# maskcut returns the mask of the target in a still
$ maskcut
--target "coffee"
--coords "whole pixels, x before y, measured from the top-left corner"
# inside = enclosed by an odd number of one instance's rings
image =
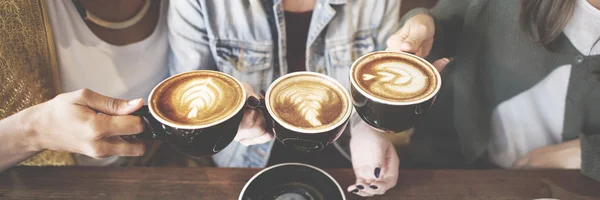
[[[305,132],[326,130],[343,122],[348,116],[351,110],[349,96],[341,85],[334,80],[324,75],[313,73],[304,73],[300,72],[284,76],[275,82],[270,88],[267,94],[268,108],[273,114],[274,119],[289,128],[302,130]]]
[[[430,98],[436,93],[440,83],[435,70],[431,64],[412,55],[388,52],[378,52],[362,57],[356,61],[352,69],[351,76],[352,82],[357,85],[359,89],[376,99],[396,103],[403,103],[414,102]]]
[[[236,79],[225,74],[213,71],[201,70],[181,74],[168,78],[159,84],[152,92],[149,103],[152,110],[158,118],[177,126],[209,126],[216,123],[219,123],[230,118],[238,112],[244,104],[245,100],[245,94],[242,86]]]

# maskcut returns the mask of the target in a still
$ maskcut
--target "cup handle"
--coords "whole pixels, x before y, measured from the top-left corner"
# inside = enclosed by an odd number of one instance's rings
[[[160,126],[160,122],[158,122],[150,112],[148,107],[146,104],[139,109],[130,114],[136,116],[140,116],[144,125],[144,131],[138,134],[132,136],[136,139],[148,140],[155,139],[159,139],[158,128],[155,126]],[[121,138],[126,139],[130,138],[127,136],[121,136]]]
[[[266,106],[266,101],[263,97],[262,99],[261,97],[259,106],[257,106],[257,109],[261,110],[265,119],[265,130],[269,131],[269,132],[274,134],[273,125],[273,119],[268,110]]]

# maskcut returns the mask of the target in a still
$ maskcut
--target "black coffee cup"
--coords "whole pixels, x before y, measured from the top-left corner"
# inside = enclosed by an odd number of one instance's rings
[[[198,125],[194,125],[176,124],[162,117],[156,113],[156,108],[152,108],[152,103],[145,106],[132,114],[142,117],[145,128],[144,132],[133,136],[137,139],[151,139],[162,140],[172,148],[183,154],[192,157],[200,157],[209,155],[213,155],[221,151],[231,143],[237,134],[239,126],[243,117],[245,101],[236,106],[235,112],[220,120],[208,124]],[[197,73],[215,73],[230,78],[235,81],[239,88],[243,88],[242,84],[234,78],[226,74],[220,72],[212,71],[197,70],[176,75],[166,79],[157,85],[150,94],[148,101],[152,102],[156,91],[158,87],[174,78],[188,74]],[[241,97],[246,98],[245,90],[241,89]]]
[[[243,110],[238,111],[238,113],[226,120],[218,124],[209,127],[189,128],[180,128],[176,126],[172,126],[161,122],[155,118],[149,110],[148,106],[144,106],[139,110],[133,113],[132,115],[141,116],[143,120],[145,129],[142,133],[135,135],[136,138],[141,140],[148,139],[162,140],[172,148],[181,153],[187,156],[197,158],[218,153],[226,147],[232,142],[236,135],[243,116]]]
[[[264,95],[266,99],[262,99],[259,108],[261,108],[267,120],[267,129],[272,131],[275,135],[277,140],[286,146],[303,152],[317,152],[323,150],[326,146],[331,144],[339,138],[345,129],[349,121],[350,115],[352,111],[352,105],[350,101],[349,95],[342,85],[340,84],[334,79],[322,74],[311,72],[295,72],[283,76],[274,81]],[[347,103],[348,107],[343,115],[342,119],[322,130],[308,130],[292,126],[276,116],[272,106],[270,106],[268,100],[272,94],[273,88],[275,86],[281,81],[294,76],[314,76],[335,86],[337,91]]]
[[[382,131],[398,133],[413,128],[430,109],[434,103],[438,92],[441,86],[441,76],[431,63],[419,57],[409,53],[387,52],[374,52],[365,55],[356,60],[353,64],[350,71],[351,92],[352,101],[357,112],[364,121],[371,126]],[[396,60],[417,66],[421,69],[423,73],[434,79],[433,84],[428,84],[428,88],[429,93],[421,98],[408,101],[396,101],[380,98],[368,92],[360,86],[355,79],[357,67],[368,62],[378,62],[383,59],[389,59]]]
[[[345,194],[339,184],[334,178],[324,171],[320,169],[310,165],[298,163],[284,163],[269,167],[259,172],[248,181],[240,193],[238,200],[269,200],[286,199],[319,200],[346,200]]]

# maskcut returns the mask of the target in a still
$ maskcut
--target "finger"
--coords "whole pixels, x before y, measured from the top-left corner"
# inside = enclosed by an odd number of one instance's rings
[[[408,38],[408,29],[409,31],[408,25],[402,28],[396,33],[388,38],[387,42],[386,40],[387,47],[386,51],[401,52],[402,52],[401,48],[400,47],[403,41],[407,36]]]
[[[365,191],[365,186],[360,184],[354,184],[356,185],[352,185],[347,188],[347,191],[353,194],[358,195],[364,197],[374,196],[370,193]],[[362,188],[362,189],[360,188],[361,186]]]
[[[257,108],[260,102],[260,96],[256,93],[255,93],[253,89],[250,85],[246,83],[242,83],[243,86],[245,91],[246,91],[246,99],[247,97],[246,106],[248,108]]]
[[[238,130],[238,133],[234,139],[235,141],[239,141],[247,139],[257,138],[265,134],[265,120],[262,115],[262,111],[253,109],[249,110],[244,110],[244,116]]]
[[[377,181],[373,183],[370,184],[365,190],[365,192],[376,195],[381,195],[385,193],[386,191],[390,189],[392,184],[389,183],[384,181]]]
[[[259,144],[262,144],[271,141],[274,137],[270,134],[265,132],[264,134],[258,137],[254,138],[250,138],[244,139],[239,141],[242,145],[247,146]]]
[[[125,115],[126,116],[113,116],[102,114],[97,114],[95,117],[95,128],[100,132],[101,132],[103,137],[108,137],[122,135],[130,135],[139,133],[144,131],[144,126],[141,117]]]
[[[274,136],[268,132],[264,132],[266,133],[261,136],[256,138],[253,138],[254,143],[257,144],[261,144],[266,143],[274,139]]]
[[[526,157],[523,157],[516,162],[514,163],[512,168],[517,169],[525,169],[529,161],[530,160]]]
[[[350,185],[347,189],[348,192],[353,193],[357,193],[359,189],[355,186],[357,185]]]
[[[450,61],[448,58],[443,58],[438,60],[431,64],[439,71],[437,72],[442,72],[447,65]]]
[[[99,94],[88,89],[83,89],[76,92],[80,98],[75,102],[81,105],[87,106],[96,111],[110,115],[126,115],[131,113],[139,109],[143,106],[143,99],[140,98],[128,101],[109,97]]]
[[[370,184],[365,182],[365,180],[361,178],[357,178],[356,182],[354,186],[359,190],[362,190],[360,191],[367,189]]]
[[[430,53],[432,49],[433,44],[433,40],[425,40],[421,45],[422,52],[421,55],[416,55],[423,58],[427,57]]]
[[[388,148],[386,154],[386,159],[383,171],[379,178],[374,182],[370,183],[369,188],[368,186],[367,192],[378,195],[382,195],[388,190],[396,185],[398,177],[399,162],[399,158],[397,153],[394,147],[392,146]]]
[[[108,138],[100,142],[100,150],[105,151],[106,155],[125,156],[142,156],[145,152],[145,147],[142,142],[134,141],[124,141],[117,137],[111,137],[113,138]]]
[[[421,46],[421,45],[425,39],[426,41],[427,30],[425,26],[419,25],[412,25],[408,27],[408,35],[403,40],[401,44],[400,45],[400,50],[405,52],[416,53],[417,51]]]

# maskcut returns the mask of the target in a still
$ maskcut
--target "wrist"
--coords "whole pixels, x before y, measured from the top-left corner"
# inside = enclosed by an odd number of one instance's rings
[[[16,129],[19,146],[26,151],[33,152],[41,151],[44,149],[41,144],[41,140],[39,136],[39,130],[37,124],[39,119],[36,115],[38,112],[40,105],[35,105],[15,114],[15,120],[12,124],[14,125]]]

